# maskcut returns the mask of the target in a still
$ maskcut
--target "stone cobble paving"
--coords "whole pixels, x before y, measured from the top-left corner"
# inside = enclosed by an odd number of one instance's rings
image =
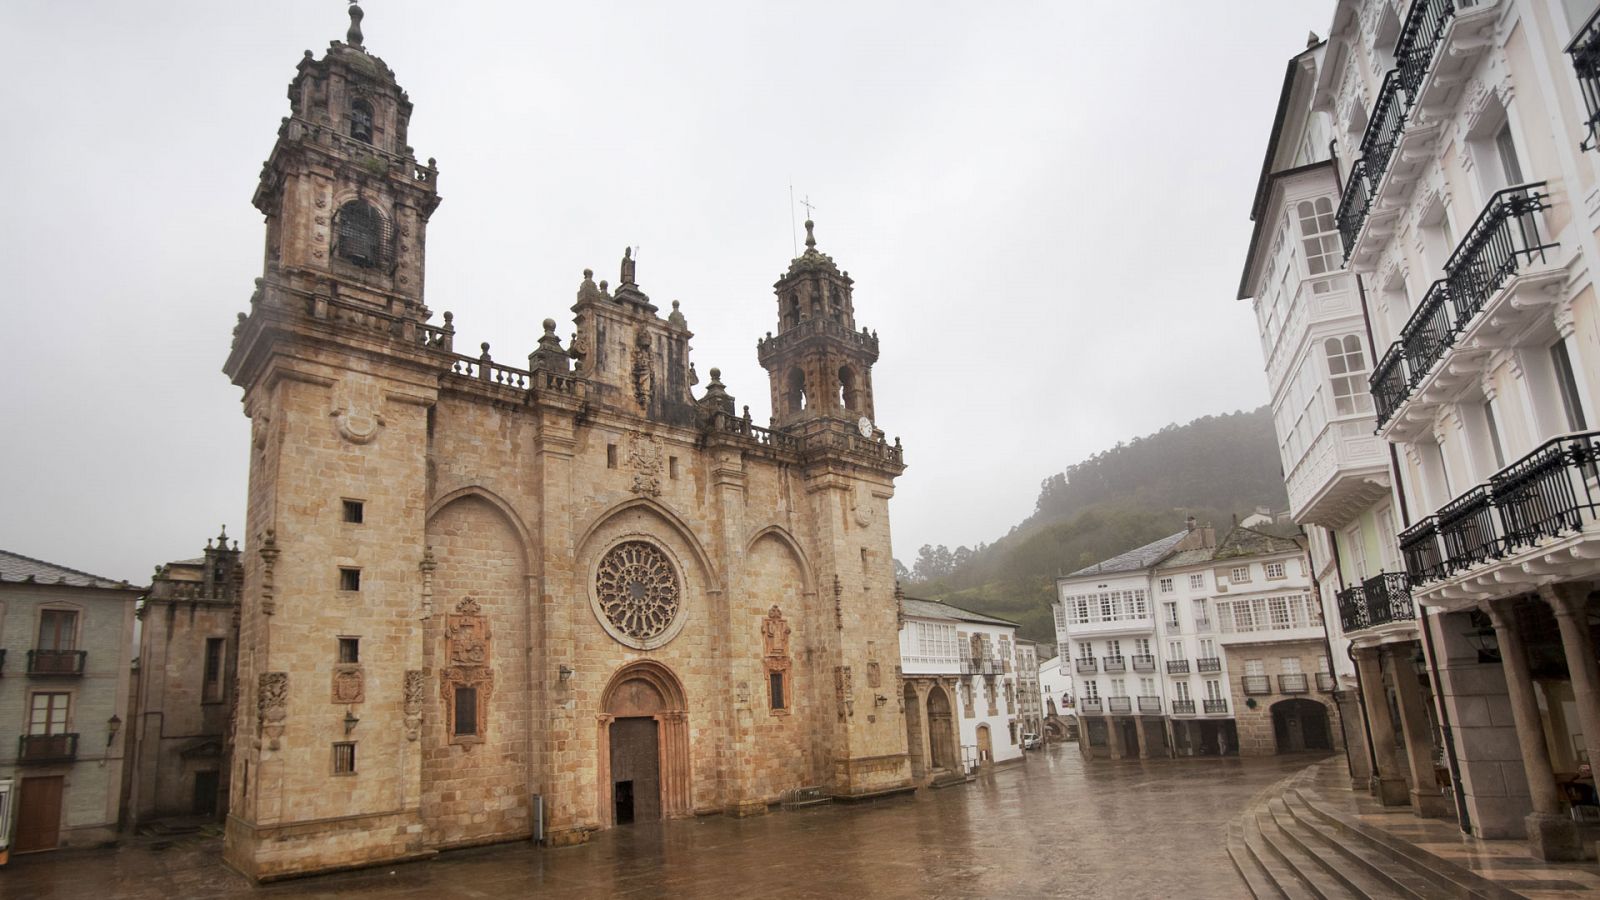
[[[1261,790],[1314,761],[1315,757],[1083,762],[1071,744],[1029,753],[1026,762],[964,785],[863,805],[832,805],[747,819],[716,817],[629,826],[602,833],[586,845],[553,851],[516,843],[447,853],[433,860],[252,887],[220,863],[220,840],[198,835],[172,841],[133,840],[118,848],[20,856],[0,873],[0,897],[39,900],[210,900],[214,898],[495,898],[499,897],[602,898],[951,898],[1002,897],[1233,898],[1247,895],[1224,852],[1226,825]]]

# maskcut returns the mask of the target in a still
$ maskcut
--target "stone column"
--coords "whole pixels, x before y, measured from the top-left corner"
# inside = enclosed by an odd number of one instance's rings
[[[1408,805],[1409,797],[1395,745],[1393,723],[1391,718],[1382,676],[1381,662],[1378,647],[1358,648],[1355,652],[1362,695],[1370,731],[1368,739],[1376,755],[1377,769],[1371,778],[1370,790],[1383,806]]]
[[[1558,623],[1581,727],[1591,766],[1600,766],[1600,667],[1597,663],[1596,652],[1587,618],[1587,601],[1593,585],[1587,582],[1546,586],[1539,589],[1540,596],[1551,605]]]
[[[1148,747],[1148,737],[1146,731],[1144,717],[1141,715],[1134,717],[1138,748],[1137,757],[1141,759],[1148,758],[1149,754]]]
[[[1414,814],[1420,817],[1446,817],[1449,813],[1449,807],[1438,788],[1433,762],[1433,731],[1427,715],[1426,704],[1411,662],[1410,644],[1398,644],[1385,647],[1395,678],[1398,704],[1411,777],[1410,801]]]
[[[1525,819],[1530,851],[1541,860],[1570,860],[1579,858],[1579,845],[1575,824],[1561,814],[1561,802],[1556,786],[1537,702],[1514,609],[1514,598],[1499,606],[1486,602],[1485,609],[1495,630],[1533,811]]]
[[[1108,715],[1103,717],[1107,731],[1108,752],[1111,759],[1125,759],[1126,753],[1122,739],[1122,731],[1117,717]]]

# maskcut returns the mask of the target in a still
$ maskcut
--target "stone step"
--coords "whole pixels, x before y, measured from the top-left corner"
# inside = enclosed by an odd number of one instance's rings
[[[1304,786],[1291,786],[1287,792],[1311,818],[1327,826],[1336,833],[1344,843],[1357,844],[1388,857],[1393,863],[1427,879],[1433,886],[1432,896],[1464,897],[1479,900],[1527,900],[1522,895],[1499,886],[1461,866],[1438,857],[1404,840],[1361,822],[1330,807],[1319,798],[1315,790]]]
[[[1293,841],[1314,863],[1356,897],[1372,900],[1412,900],[1408,895],[1398,890],[1393,884],[1359,865],[1352,863],[1349,858],[1295,816],[1282,795],[1269,800],[1268,808],[1274,820],[1289,840]]]
[[[1319,863],[1315,856],[1304,849],[1278,825],[1266,803],[1256,810],[1257,827],[1267,846],[1308,890],[1310,896],[1323,900],[1360,900],[1360,896],[1331,875]]]
[[[1289,900],[1322,900],[1311,887],[1270,843],[1266,836],[1262,834],[1258,822],[1256,809],[1252,806],[1240,819],[1243,840],[1247,851],[1266,873],[1268,879],[1279,895]]]
[[[1292,789],[1282,798],[1286,808],[1296,821],[1326,849],[1344,860],[1351,869],[1358,869],[1383,886],[1388,895],[1415,900],[1432,900],[1440,895],[1441,886],[1418,873],[1410,864],[1388,852],[1372,848],[1363,841],[1348,836],[1340,828],[1330,825],[1311,812]]]
[[[1251,896],[1257,900],[1286,900],[1286,895],[1280,890],[1267,871],[1246,844],[1243,823],[1237,819],[1228,825],[1227,851],[1236,871],[1245,882]]]

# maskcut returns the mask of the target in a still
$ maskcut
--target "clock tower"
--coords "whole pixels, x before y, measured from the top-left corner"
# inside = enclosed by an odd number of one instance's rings
[[[809,434],[827,420],[844,420],[870,440],[876,436],[871,370],[878,357],[877,335],[855,325],[851,276],[840,270],[831,257],[817,250],[813,221],[805,221],[807,250],[792,261],[787,272],[774,284],[779,310],[779,330],[758,341],[758,360],[769,374],[774,424],[779,428]]]

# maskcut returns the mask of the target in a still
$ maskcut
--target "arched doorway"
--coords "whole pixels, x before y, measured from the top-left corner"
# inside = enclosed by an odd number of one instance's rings
[[[903,688],[903,697],[907,734],[907,747],[912,769],[913,778],[918,779],[924,778],[929,767],[924,755],[925,751],[920,702],[914,686],[908,682]]]
[[[690,809],[689,751],[686,703],[681,683],[668,667],[647,660],[623,667],[613,677],[602,698],[603,713],[599,717],[599,804],[602,821],[611,825],[689,815]]]
[[[1277,752],[1282,753],[1310,750],[1332,750],[1332,745],[1326,708],[1322,704],[1303,698],[1282,700],[1271,707],[1272,720]]]
[[[978,760],[979,765],[985,767],[990,766],[993,762],[993,754],[991,733],[988,724],[980,724],[977,728],[977,737],[976,735]]]
[[[960,768],[954,735],[954,722],[949,696],[941,686],[935,685],[929,689],[927,701],[929,739],[930,767],[935,770],[941,769],[955,771]]]

